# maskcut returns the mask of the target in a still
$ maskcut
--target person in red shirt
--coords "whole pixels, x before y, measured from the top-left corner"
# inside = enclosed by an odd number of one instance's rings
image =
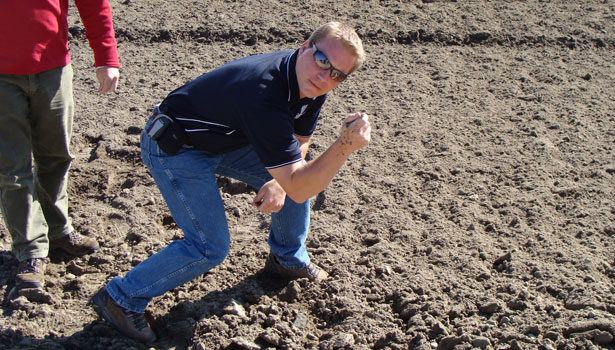
[[[14,284],[7,297],[29,296],[43,289],[45,268],[49,249],[60,249],[72,255],[86,255],[99,249],[97,241],[75,231],[68,213],[67,178],[72,156],[69,150],[74,109],[71,59],[68,48],[68,12],[69,0],[2,0],[0,4],[0,30],[3,34],[0,39],[0,204],[6,227],[12,237],[12,251],[19,262]],[[99,93],[111,92],[117,88],[120,68],[109,0],[74,0],[85,28],[85,33],[94,54]]]

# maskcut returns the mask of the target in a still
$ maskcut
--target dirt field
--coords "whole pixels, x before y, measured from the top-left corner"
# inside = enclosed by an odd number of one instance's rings
[[[74,8],[69,20],[75,73],[76,114],[72,147],[74,158],[69,189],[74,227],[101,242],[101,251],[83,259],[53,254],[45,287],[48,295],[34,302],[22,298],[3,304],[0,316],[0,348],[9,349],[441,349],[615,349],[615,3],[609,0],[547,1],[240,1],[191,1],[111,0],[123,68],[119,93],[97,96],[92,55]],[[309,154],[314,158],[334,141],[343,118],[351,111],[364,110],[372,116],[372,144],[352,157],[325,191],[313,199],[312,227],[308,247],[314,261],[329,270],[332,278],[320,286],[298,280],[286,285],[259,275],[268,252],[267,237],[269,218],[250,207],[254,189],[220,178],[232,235],[231,253],[224,263],[198,279],[155,299],[146,312],[161,339],[151,347],[128,339],[100,320],[86,302],[108,279],[121,274],[182,235],[140,158],[139,135],[151,107],[180,85],[221,64],[246,55],[298,47],[313,29],[333,18],[353,25],[363,39],[369,57],[364,67],[329,96]],[[17,263],[10,251],[10,235],[0,226],[0,297],[10,288]]]

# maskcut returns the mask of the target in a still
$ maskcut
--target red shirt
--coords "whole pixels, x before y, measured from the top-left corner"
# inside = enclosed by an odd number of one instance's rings
[[[25,75],[34,74],[67,65],[70,61],[70,55],[68,49],[68,0],[0,0],[0,74],[14,74]],[[95,66],[103,66],[120,67],[119,62],[110,6],[107,0],[74,0],[85,28],[85,34],[94,53]]]

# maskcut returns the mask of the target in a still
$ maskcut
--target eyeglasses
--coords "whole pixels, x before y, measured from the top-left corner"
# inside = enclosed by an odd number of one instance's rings
[[[326,55],[316,47],[315,43],[312,43],[313,55],[315,62],[318,66],[320,68],[324,70],[330,70],[330,76],[334,81],[338,82],[342,82],[347,78],[347,74],[333,67]]]

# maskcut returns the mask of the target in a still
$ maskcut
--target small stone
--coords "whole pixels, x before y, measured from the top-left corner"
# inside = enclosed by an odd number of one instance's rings
[[[345,333],[341,333],[333,337],[332,342],[333,349],[346,349],[351,348],[355,343],[354,335]]]
[[[266,342],[268,344],[276,347],[280,345],[281,343],[281,339],[280,335],[276,330],[272,328],[269,328],[263,332],[259,335],[259,338]]]
[[[447,336],[443,338],[442,338],[438,345],[437,350],[450,350],[454,349],[455,346],[459,344],[463,341],[463,338],[458,336]]]
[[[495,301],[491,301],[478,305],[478,307],[479,311],[486,314],[492,314],[500,310],[500,305]]]
[[[485,281],[490,279],[491,277],[491,275],[487,272],[481,272],[476,278],[476,280],[480,282],[481,281]]]
[[[275,347],[280,346],[282,340],[279,333],[274,329],[273,328],[269,328],[259,335],[259,336],[264,342],[270,345],[277,346]]]
[[[501,326],[511,323],[511,321],[509,317],[507,316],[502,316],[499,321],[499,323]]]
[[[425,325],[425,323],[422,317],[418,314],[416,314],[408,319],[407,325],[410,326],[421,327]]]
[[[246,313],[244,307],[236,302],[235,300],[232,300],[230,305],[229,305],[223,309],[226,314],[236,315],[242,318],[247,318]]]
[[[41,308],[36,309],[34,313],[35,313],[36,317],[48,318],[52,316],[50,315],[53,315],[53,311],[49,308],[51,308],[51,306],[45,304],[41,304],[40,307]]]
[[[58,338],[60,335],[60,333],[54,330],[49,330],[49,336],[52,338]]]
[[[371,235],[364,238],[363,241],[367,246],[372,246],[380,242],[381,241],[380,237],[373,235]]]
[[[279,319],[274,315],[269,315],[263,322],[263,326],[266,327],[271,327],[275,325],[278,321]]]
[[[573,310],[579,310],[590,307],[594,304],[595,304],[594,300],[590,297],[584,296],[572,296],[565,300],[565,301],[564,305],[566,309]]]
[[[238,218],[240,218],[242,216],[242,212],[241,212],[240,208],[235,207],[232,211],[233,215],[234,216]]]
[[[411,339],[408,345],[408,349],[419,350],[429,350],[433,347],[431,345],[426,338],[421,332]],[[433,344],[436,346],[437,348],[437,344]]]
[[[35,288],[27,288],[19,291],[19,295],[24,297],[28,300],[32,302],[38,303],[53,304],[53,299],[51,295],[45,291],[41,289]]]
[[[438,321],[437,323],[436,321],[432,327],[432,332],[437,335],[443,335],[448,336],[449,334],[448,330],[447,329],[442,323]]]
[[[525,349],[521,346],[519,341],[515,339],[516,340],[512,340],[510,344],[510,350],[521,350]]]
[[[299,329],[304,329],[309,325],[309,321],[308,317],[304,314],[302,313],[298,313],[296,318],[294,322],[293,323],[293,327]]]
[[[72,277],[73,279],[75,275],[79,276],[84,275],[86,271],[85,267],[78,265],[74,260],[69,263],[67,270],[71,272],[73,274]],[[70,278],[68,273],[65,276],[67,279]]]
[[[536,325],[531,325],[533,326],[528,326],[526,329],[526,334],[528,334],[528,336],[531,334],[535,336],[539,335],[541,332],[541,331],[540,327]]]
[[[559,339],[559,334],[557,332],[553,331],[547,331],[546,333],[545,331],[544,337],[553,341],[557,341],[558,337]]]
[[[475,347],[483,349],[486,349],[490,347],[491,345],[490,341],[488,338],[484,337],[476,337],[472,342],[472,346]]]
[[[513,253],[509,252],[505,254],[496,259],[493,264],[493,268],[499,271],[500,271],[502,265],[506,262],[510,262],[512,259],[512,254]]]
[[[613,340],[613,336],[610,332],[604,331],[597,331],[594,337],[594,341],[599,344],[601,345],[605,345],[610,344]]]
[[[411,303],[406,303],[403,307],[399,312],[400,317],[405,320],[409,319],[418,313],[420,309],[418,306]]]
[[[231,344],[236,347],[243,350],[260,350],[261,348],[260,346],[256,344],[241,337],[236,337],[231,339]]]
[[[292,281],[278,294],[279,298],[284,301],[288,302],[292,302],[297,299],[299,295],[301,292],[301,288],[298,282],[299,281]]]
[[[112,264],[110,263],[115,260],[115,257],[111,255],[107,255],[101,256],[91,255],[88,260],[88,265],[93,266],[99,266],[108,264]]]
[[[385,266],[380,266],[375,268],[376,273],[380,275],[390,275],[393,273],[388,265],[383,265]]]
[[[544,350],[554,350],[556,349],[553,343],[550,339],[543,339],[542,344]]]

